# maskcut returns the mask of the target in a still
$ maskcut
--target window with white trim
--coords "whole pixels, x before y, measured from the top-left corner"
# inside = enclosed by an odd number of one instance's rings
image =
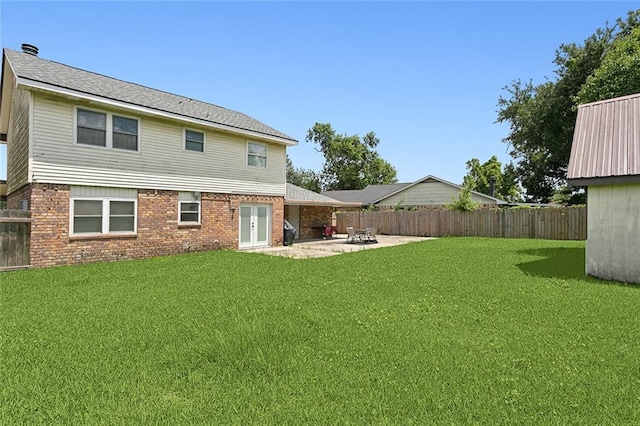
[[[137,213],[137,200],[85,198],[76,198],[71,200],[71,235],[104,234],[132,234],[136,233]]]
[[[205,136],[203,132],[196,131],[194,130],[186,129],[184,134],[185,138],[185,142],[184,149],[189,151],[204,152]]]
[[[76,110],[76,124],[75,141],[77,144],[103,147],[133,151],[139,151],[139,120],[133,118],[100,111],[84,109],[78,107]]]
[[[253,142],[247,142],[247,165],[252,167],[267,168],[267,147],[266,145]]]
[[[179,192],[179,224],[188,224],[186,225],[200,224],[201,218],[201,213],[200,192]]]

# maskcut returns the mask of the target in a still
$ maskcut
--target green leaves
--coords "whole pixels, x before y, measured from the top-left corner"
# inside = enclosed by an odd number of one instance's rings
[[[577,104],[640,92],[640,10],[629,12],[626,20],[618,19],[615,26],[598,29],[581,44],[573,43],[562,44],[556,51],[554,62],[557,66],[555,73],[556,78],[534,86],[531,81],[524,83],[517,79],[504,89],[509,95],[499,97],[497,122],[510,123],[510,132],[502,141],[511,146],[513,170],[518,182],[525,190],[528,201],[549,202],[556,189],[566,184],[566,175],[576,117]]]
[[[307,132],[306,141],[317,145],[317,150],[323,154],[325,161],[320,175],[322,190],[351,190],[364,189],[367,185],[378,184],[387,184],[397,182],[396,171],[394,167],[383,159],[379,155],[374,149],[381,142],[374,132],[369,132],[363,137],[356,135],[337,134],[330,123],[317,123]]]

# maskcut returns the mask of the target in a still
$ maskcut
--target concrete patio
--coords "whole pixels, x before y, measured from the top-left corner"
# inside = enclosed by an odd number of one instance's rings
[[[283,256],[297,259],[323,257],[341,254],[350,252],[373,249],[435,239],[431,237],[398,236],[380,235],[376,235],[378,243],[347,243],[347,234],[339,234],[330,239],[322,240],[296,240],[293,245],[289,246],[256,248],[245,251],[260,253],[277,256]]]

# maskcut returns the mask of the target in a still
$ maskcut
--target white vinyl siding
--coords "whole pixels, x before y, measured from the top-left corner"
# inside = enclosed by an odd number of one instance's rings
[[[123,235],[135,234],[137,230],[137,189],[128,189],[97,187],[78,187],[72,186],[70,193],[70,234],[74,236],[109,234]]]
[[[451,204],[452,197],[457,198],[460,190],[453,186],[441,182],[428,180],[428,181],[414,185],[380,201],[375,205],[384,206],[394,206],[399,204],[404,206],[441,205]],[[483,197],[476,194],[471,194],[472,200],[483,204],[495,204],[495,200]]]
[[[9,118],[9,129],[7,137],[7,192],[10,193],[20,188],[29,181],[29,136],[30,96],[29,92],[15,88],[13,92],[12,106]]]
[[[267,169],[247,167],[247,149],[246,138],[229,133],[206,131],[205,136],[207,147],[204,152],[197,155],[186,155],[184,148],[184,126],[178,122],[171,122],[146,116],[137,117],[139,122],[139,155],[123,150],[104,150],[105,155],[97,155],[95,150],[73,143],[74,123],[74,105],[63,101],[36,96],[34,106],[34,153],[33,172],[35,181],[76,185],[108,185],[114,187],[132,187],[175,190],[270,195],[285,195],[285,146],[265,143],[268,147],[269,163]],[[115,115],[132,116],[129,112],[113,111]]]

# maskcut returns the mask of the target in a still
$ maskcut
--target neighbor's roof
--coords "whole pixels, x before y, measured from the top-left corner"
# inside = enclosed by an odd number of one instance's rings
[[[413,186],[430,180],[442,183],[454,187],[457,191],[463,188],[459,185],[455,184],[431,175],[429,175],[411,183],[404,183],[381,185],[370,185],[361,190],[350,190],[328,191],[323,192],[323,194],[344,201],[358,201],[365,205],[375,204],[393,195],[403,191]],[[493,200],[498,204],[506,204],[506,201],[475,191],[470,191],[474,194]]]
[[[346,202],[358,202],[364,205],[368,205],[385,198],[389,195],[398,191],[410,185],[410,183],[397,183],[399,184],[376,185],[369,185],[361,190],[346,190],[326,191],[321,194]]]
[[[575,185],[582,185],[602,183],[601,179],[605,179],[608,184],[613,180],[640,180],[640,93],[629,96],[615,98],[587,104],[579,106],[577,115],[567,176],[570,184]]]
[[[358,202],[354,203],[340,201],[289,183],[287,183],[286,187],[285,204],[290,205],[328,206],[339,207],[359,207],[362,205]]]
[[[177,116],[197,120],[226,130],[255,133],[288,145],[294,145],[298,142],[290,136],[266,125],[245,114],[186,97],[173,94],[76,68],[29,54],[4,48],[4,53],[12,70],[24,85],[55,91],[62,90],[63,94],[70,91],[80,95],[90,95]]]

